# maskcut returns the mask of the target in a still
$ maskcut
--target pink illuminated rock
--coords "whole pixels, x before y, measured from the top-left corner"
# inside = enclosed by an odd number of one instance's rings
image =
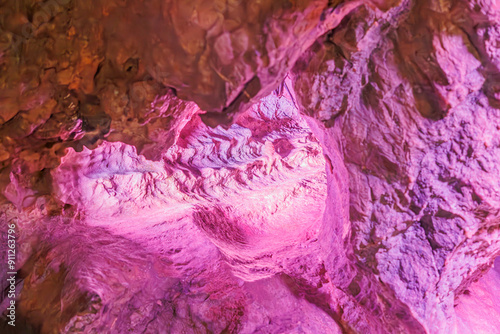
[[[383,305],[378,296],[387,287],[394,291],[394,297],[408,306],[411,313],[404,315],[417,319],[429,333],[448,333],[455,327],[453,304],[456,298],[491,265],[500,248],[498,229],[500,202],[499,170],[500,154],[497,135],[500,125],[498,105],[491,91],[491,80],[496,76],[494,50],[485,35],[477,36],[476,22],[492,21],[484,30],[494,29],[495,8],[488,5],[479,6],[460,2],[440,8],[432,0],[413,4],[409,13],[405,3],[390,10],[391,16],[383,16],[366,8],[359,8],[345,24],[334,30],[325,43],[311,50],[297,66],[295,87],[304,107],[304,111],[335,131],[344,148],[344,161],[349,172],[350,212],[354,256],[378,282],[376,284],[359,274],[348,284],[363,292],[367,303]]]
[[[75,333],[494,333],[497,327],[498,272],[490,269],[500,250],[500,149],[499,36],[500,8],[492,1],[383,0],[225,1],[154,0],[30,1],[0,3],[0,191],[1,263],[6,263],[8,224],[16,224],[17,326],[0,325],[0,332]],[[4,312],[11,301],[4,295],[0,305]],[[8,268],[0,263],[3,278]]]
[[[498,304],[498,297],[500,294],[500,258],[497,258],[493,268],[476,282],[472,283],[464,293],[459,297],[457,305],[455,308],[457,317],[457,333],[461,334],[470,333],[493,333],[500,328],[500,308]]]

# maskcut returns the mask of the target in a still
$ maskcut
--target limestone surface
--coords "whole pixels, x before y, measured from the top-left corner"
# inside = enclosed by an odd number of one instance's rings
[[[15,263],[16,327],[9,325],[7,292],[0,299],[1,333],[370,333],[497,333],[500,281],[497,268],[490,270],[500,250],[500,6],[494,0],[274,0],[252,1],[230,0],[91,0],[0,0],[0,288],[10,290],[8,260],[9,226],[15,225],[16,254]]]

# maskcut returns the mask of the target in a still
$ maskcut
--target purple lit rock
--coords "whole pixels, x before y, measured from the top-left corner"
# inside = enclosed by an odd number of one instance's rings
[[[17,328],[2,323],[0,332],[53,333],[494,333],[498,325],[498,268],[489,271],[500,252],[500,112],[498,48],[500,7],[492,1],[258,1],[93,1],[85,3],[56,0],[52,4],[33,1],[2,3],[0,119],[1,260],[6,264],[7,224],[17,224]],[[10,299],[3,295],[1,310],[6,310]],[[3,278],[8,269],[0,264]]]

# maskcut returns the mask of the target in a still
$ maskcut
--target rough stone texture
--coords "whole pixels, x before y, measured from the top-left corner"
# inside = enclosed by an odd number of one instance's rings
[[[427,333],[480,332],[496,325],[471,321],[470,309],[484,307],[484,323],[499,313],[487,303],[500,297],[482,295],[483,290],[499,291],[495,271],[473,285],[490,268],[500,249],[500,118],[499,5],[489,0],[454,1],[420,0],[382,1],[186,1],[182,0],[118,1],[0,1],[0,117],[1,263],[5,263],[7,223],[17,224],[17,329],[22,333]],[[0,305],[4,311],[9,300],[3,296]]]
[[[453,300],[491,264],[500,248],[498,231],[500,201],[499,180],[500,144],[496,135],[500,127],[498,104],[492,84],[497,68],[493,44],[496,9],[493,5],[462,2],[443,4],[424,1],[413,4],[406,2],[381,15],[366,8],[359,8],[326,38],[324,44],[316,46],[296,67],[297,78],[295,86],[304,106],[304,111],[329,127],[338,128],[344,148],[344,159],[349,175],[352,244],[357,260],[395,293],[395,297],[410,307],[411,313],[429,332],[442,333],[451,331],[454,325]],[[381,288],[363,286],[358,275],[350,284],[359,286],[361,291]]]

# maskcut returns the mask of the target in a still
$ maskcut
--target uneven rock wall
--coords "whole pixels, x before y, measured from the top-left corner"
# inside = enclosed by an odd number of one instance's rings
[[[350,185],[350,215],[352,227],[352,244],[357,260],[395,293],[396,297],[410,307],[413,316],[431,332],[450,332],[454,326],[454,300],[468,284],[489,267],[499,250],[498,231],[500,201],[498,164],[500,157],[498,134],[500,127],[498,105],[492,84],[496,69],[495,49],[492,45],[496,13],[493,5],[458,2],[441,5],[429,1],[414,3],[405,2],[381,15],[364,7],[358,9],[326,38],[323,45],[317,45],[296,67],[296,94],[302,98],[305,113],[320,120],[328,127],[339,128]],[[351,285],[360,285],[357,277]],[[361,292],[371,288],[361,285]]]
[[[28,1],[0,1],[0,174],[2,238],[8,223],[17,223],[18,317],[21,332],[206,333],[451,333],[471,324],[456,318],[455,307],[464,291],[488,270],[500,251],[500,108],[498,91],[498,26],[500,9],[494,1],[182,1]],[[4,257],[6,242],[0,248]]]

